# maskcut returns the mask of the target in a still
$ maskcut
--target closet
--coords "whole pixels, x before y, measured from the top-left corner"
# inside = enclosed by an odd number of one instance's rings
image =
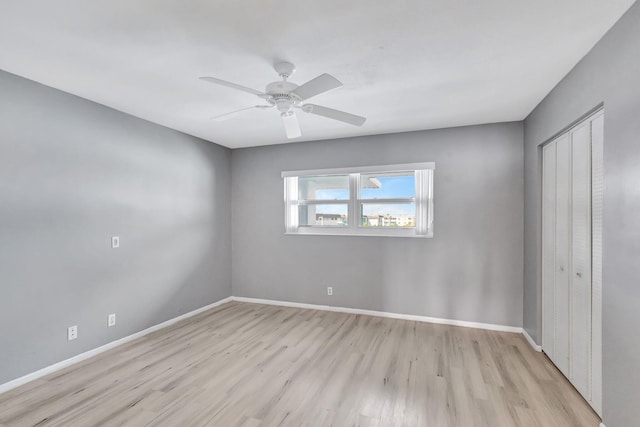
[[[600,415],[602,406],[601,320],[602,198],[602,165],[604,113],[601,109],[542,147],[542,349],[565,376]]]

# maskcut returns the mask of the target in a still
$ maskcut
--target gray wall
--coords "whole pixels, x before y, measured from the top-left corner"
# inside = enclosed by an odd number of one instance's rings
[[[150,123],[76,97],[0,71],[0,384],[54,363],[231,295],[230,242],[230,150]],[[79,325],[79,338],[71,343],[66,341],[66,327]],[[107,329],[107,313],[117,313],[117,326]],[[110,249],[111,235],[121,236],[121,249]]]
[[[232,150],[233,246],[233,295],[357,308],[517,326],[522,326],[523,233],[523,131],[521,122],[460,128],[280,145]],[[435,218],[434,239],[284,235],[283,181],[280,176],[282,170],[291,170],[402,163],[435,160]],[[334,286],[334,296],[326,296],[326,286]]]
[[[539,338],[540,240],[540,160],[539,145],[599,104],[604,102],[605,114],[604,164],[605,176],[603,251],[603,339],[604,423],[609,427],[623,427],[638,425],[640,413],[640,336],[637,332],[640,318],[640,125],[640,3],[636,3],[593,49],[538,106],[525,121],[525,188],[526,192],[525,213],[525,297],[524,326],[531,335]]]

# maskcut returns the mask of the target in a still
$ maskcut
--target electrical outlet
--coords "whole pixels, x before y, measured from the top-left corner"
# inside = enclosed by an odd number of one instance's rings
[[[332,296],[333,294],[333,288],[331,287],[327,287],[327,294],[328,296]]]
[[[78,329],[77,325],[75,325],[68,328],[68,341],[74,340],[78,338]]]
[[[111,244],[113,249],[118,248],[119,248],[120,244],[120,241],[119,236],[112,236],[111,239]]]
[[[108,315],[108,327],[112,327],[116,325],[116,314],[114,313]]]

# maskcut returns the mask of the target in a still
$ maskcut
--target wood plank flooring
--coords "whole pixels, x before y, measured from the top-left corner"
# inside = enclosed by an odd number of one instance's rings
[[[598,427],[599,418],[544,355],[533,351],[520,335],[359,315],[231,302],[0,395],[0,427],[25,426],[239,426],[246,427],[269,426],[562,426]]]

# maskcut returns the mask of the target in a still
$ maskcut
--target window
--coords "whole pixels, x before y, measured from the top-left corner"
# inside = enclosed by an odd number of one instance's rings
[[[433,171],[435,167],[433,163],[416,163],[411,164],[318,170],[282,172],[285,190],[285,233],[293,234],[357,235],[411,237],[433,237]]]
[[[304,227],[322,226],[327,227],[343,227],[348,226],[349,180],[349,175],[301,176],[297,178],[297,190],[298,227]]]

